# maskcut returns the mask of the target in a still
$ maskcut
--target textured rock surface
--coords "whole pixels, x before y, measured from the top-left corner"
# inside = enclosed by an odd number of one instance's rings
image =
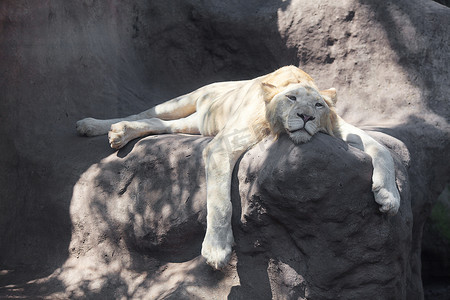
[[[235,170],[233,181],[234,229],[236,241],[236,252],[230,265],[221,272],[211,270],[199,255],[206,224],[205,182],[201,152],[210,138],[183,136],[150,137],[109,156],[89,168],[75,185],[70,210],[73,227],[69,258],[58,272],[51,277],[59,281],[66,287],[64,291],[53,295],[63,297],[69,295],[115,297],[123,294],[125,286],[135,298],[208,298],[212,292],[217,299],[286,298],[333,299],[338,295],[345,299],[367,296],[400,299],[406,297],[411,271],[409,266],[412,231],[412,215],[406,169],[398,159],[397,176],[402,195],[402,208],[396,217],[388,218],[380,213],[371,193],[371,160],[366,154],[326,135],[320,134],[307,144],[296,147],[286,136],[275,142],[267,140],[245,154]],[[81,282],[90,282],[87,289]]]
[[[253,292],[265,297],[281,295],[300,296],[304,293],[313,299],[341,292],[355,298],[363,287],[371,293],[374,284],[385,286],[381,294],[390,292],[400,298],[413,299],[422,297],[420,255],[423,225],[429,213],[431,204],[449,180],[450,143],[449,128],[449,8],[427,1],[388,1],[348,0],[333,4],[328,1],[175,1],[169,6],[166,1],[137,1],[128,4],[111,1],[48,1],[41,3],[6,0],[0,6],[0,119],[1,151],[0,206],[0,295],[60,295],[106,295],[138,297],[146,294],[163,297],[246,296]],[[410,230],[408,205],[397,218],[387,219],[378,214],[369,192],[357,191],[370,185],[368,163],[362,154],[351,148],[343,157],[359,165],[361,185],[348,187],[359,193],[357,202],[348,197],[339,208],[333,201],[343,190],[301,188],[306,195],[322,193],[320,198],[305,199],[298,216],[288,218],[273,208],[274,201],[285,200],[289,212],[297,189],[280,196],[276,188],[284,176],[304,182],[304,167],[311,163],[314,153],[297,163],[303,171],[288,175],[281,166],[287,161],[265,159],[269,166],[261,169],[258,155],[265,158],[276,153],[290,153],[294,157],[312,146],[332,145],[337,142],[321,135],[313,143],[297,148],[282,140],[265,151],[255,149],[243,158],[235,180],[234,195],[235,207],[236,255],[229,270],[221,274],[209,270],[198,256],[205,212],[201,208],[204,190],[201,162],[191,165],[182,157],[204,146],[205,138],[185,137],[176,141],[171,137],[145,139],[117,156],[108,148],[105,137],[86,139],[75,136],[74,122],[85,116],[108,118],[137,112],[160,101],[214,81],[256,77],[285,64],[299,65],[316,79],[321,88],[336,87],[339,93],[339,112],[349,121],[368,130],[398,154],[398,172],[405,194],[410,186],[413,222]],[[367,235],[378,235],[378,239],[363,238],[361,248],[351,249],[329,237],[336,231],[343,237],[350,235],[352,228],[373,228],[378,223],[380,230]],[[355,257],[370,263],[378,277],[362,281]],[[162,210],[152,213],[137,191],[148,191],[155,187],[154,204]],[[151,153],[146,165],[135,169],[126,168],[145,153]],[[137,181],[147,172],[146,167],[159,172],[143,186]],[[166,208],[160,202],[164,197],[179,201],[180,209]],[[186,248],[169,244],[170,237],[192,241]],[[317,162],[328,170],[345,168],[332,164],[324,166],[328,153]],[[387,265],[395,267],[395,280],[381,270]],[[177,178],[176,168],[197,171]],[[174,227],[167,227],[167,218],[172,214],[177,217]],[[306,226],[294,235],[290,226]],[[317,225],[312,236],[306,234],[312,223]],[[336,216],[333,212],[345,210],[352,213]],[[316,215],[316,204],[324,211],[323,215]],[[409,150],[410,156],[401,143],[387,135],[400,139]],[[125,207],[125,199],[139,201]],[[149,219],[159,225],[152,232]],[[368,256],[359,257],[364,246]],[[136,218],[128,224],[125,215]],[[342,282],[360,283],[353,287]],[[387,252],[386,259],[374,265]],[[166,182],[163,173],[171,176]]]
[[[325,135],[319,135],[310,143],[298,147],[291,145],[288,139],[282,139],[273,144],[266,144],[266,151],[261,151],[257,148],[250,151],[242,159],[238,173],[242,215],[239,239],[237,240],[238,274],[252,273],[252,264],[267,266],[267,278],[274,298],[335,299],[337,294],[344,299],[356,299],[364,296],[401,299],[406,296],[411,273],[408,266],[411,237],[412,217],[409,201],[409,190],[406,171],[398,160],[397,180],[402,194],[402,209],[396,218],[388,218],[373,211],[377,209],[370,192],[371,161],[365,154]],[[249,298],[262,288],[256,287],[258,280],[241,283],[240,291]]]

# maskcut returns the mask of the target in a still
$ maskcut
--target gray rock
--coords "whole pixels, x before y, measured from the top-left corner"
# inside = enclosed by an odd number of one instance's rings
[[[199,255],[206,221],[205,182],[201,152],[210,139],[190,136],[163,136],[146,138],[106,158],[86,171],[75,186],[71,206],[73,230],[70,248],[73,253],[62,269],[61,281],[76,277],[95,282],[99,279],[83,273],[87,263],[98,274],[110,269],[116,263],[133,271],[137,264],[142,272],[164,264],[164,272],[147,272],[143,282],[150,286],[155,282],[164,282],[164,288],[149,291],[140,287],[135,292],[139,295],[149,293],[150,298],[173,297],[207,295],[210,288],[216,285],[215,296],[219,298],[288,298],[333,299],[338,295],[345,299],[362,297],[405,298],[411,277],[407,271],[411,244],[412,216],[407,171],[397,157],[397,177],[402,196],[402,206],[398,215],[391,218],[379,213],[371,191],[371,159],[364,153],[335,138],[319,133],[311,142],[296,147],[285,135],[277,141],[266,140],[245,154],[235,170],[233,180],[233,225],[236,243],[234,260],[223,272],[228,275],[224,283],[205,271],[205,263]],[[187,279],[191,274],[199,283],[194,290],[187,289],[185,280],[175,283],[165,282],[164,273],[174,273]],[[106,273],[129,286],[136,286],[136,278]],[[187,272],[180,266],[196,262]],[[116,284],[109,293],[120,293]],[[77,285],[72,292],[81,293]],[[231,278],[239,278],[239,286]]]

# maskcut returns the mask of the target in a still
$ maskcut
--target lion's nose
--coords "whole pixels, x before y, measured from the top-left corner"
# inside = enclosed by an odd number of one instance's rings
[[[304,114],[301,114],[297,113],[297,116],[303,119],[304,123],[308,122],[306,121],[314,120],[315,118],[315,117]]]

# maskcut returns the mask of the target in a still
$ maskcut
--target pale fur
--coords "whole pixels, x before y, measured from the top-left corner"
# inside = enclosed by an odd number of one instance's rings
[[[219,269],[228,263],[232,251],[233,237],[231,225],[232,208],[230,195],[232,170],[237,160],[244,152],[269,135],[288,134],[295,143],[306,143],[314,134],[320,131],[340,138],[370,155],[373,161],[373,184],[372,189],[376,202],[381,205],[380,211],[393,215],[397,213],[400,203],[400,197],[395,181],[394,162],[388,150],[363,131],[347,123],[335,113],[336,93],[334,89],[319,91],[312,79],[308,74],[293,66],[287,66],[267,75],[256,78],[252,80],[216,83],[208,85],[190,93],[165,102],[139,114],[120,119],[100,120],[89,118],[77,121],[78,134],[91,136],[109,133],[110,146],[117,149],[122,147],[135,138],[151,134],[172,133],[185,133],[215,136],[203,151],[203,158],[205,162],[207,179],[207,230],[202,246],[202,254],[210,265]]]

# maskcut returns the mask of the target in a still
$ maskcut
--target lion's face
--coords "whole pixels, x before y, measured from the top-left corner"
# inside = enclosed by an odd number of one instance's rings
[[[287,133],[294,143],[303,143],[309,141],[313,135],[320,131],[327,132],[327,126],[330,115],[330,108],[320,93],[314,88],[310,86],[302,84],[291,84],[282,91],[275,95],[268,105],[268,110],[273,112],[269,114],[268,118],[274,133],[279,134],[283,131]]]

